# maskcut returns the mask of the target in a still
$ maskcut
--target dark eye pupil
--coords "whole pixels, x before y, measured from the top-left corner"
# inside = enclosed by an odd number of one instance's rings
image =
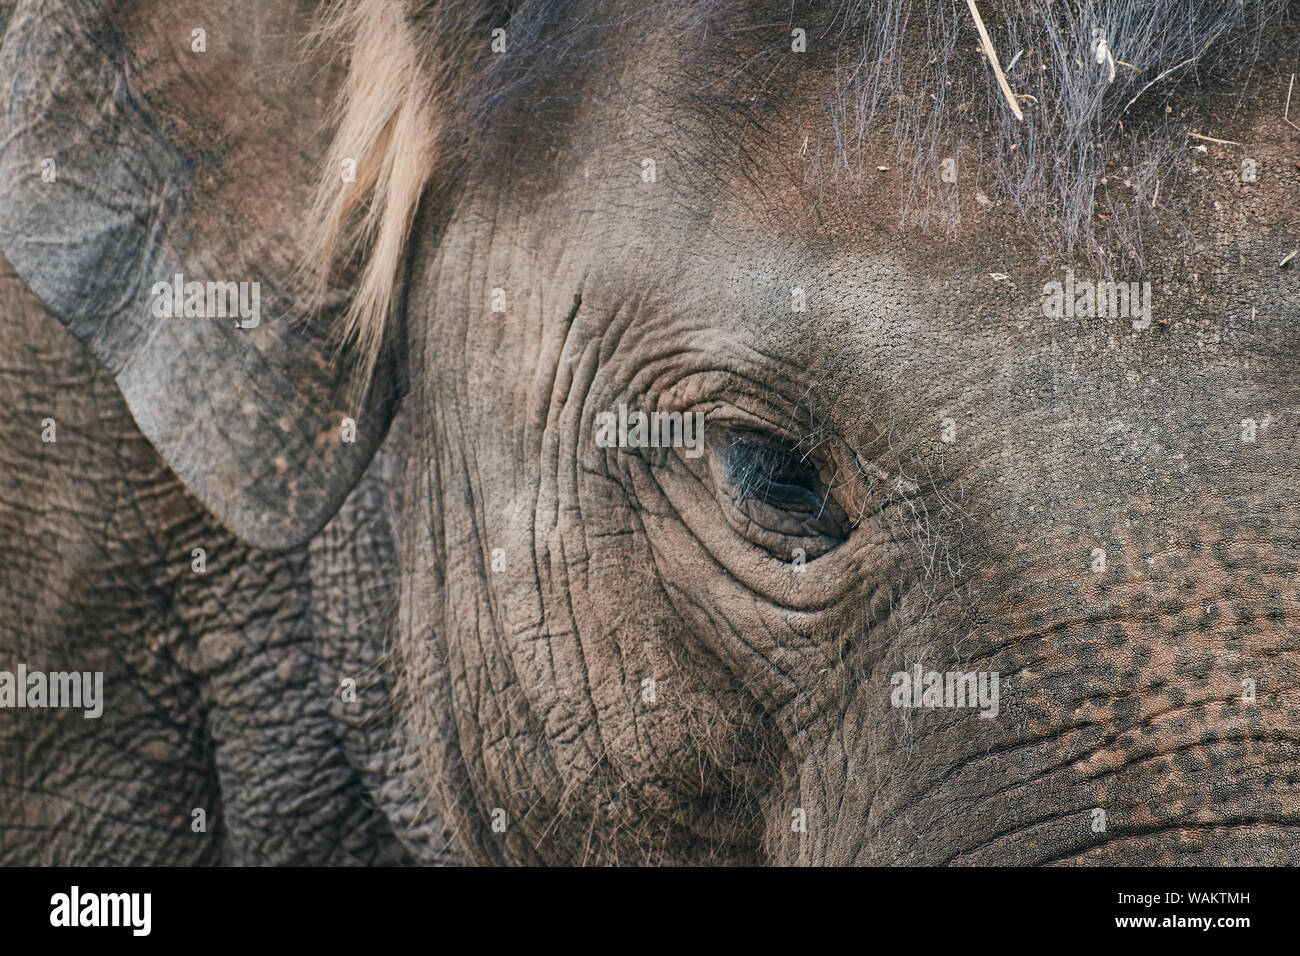
[[[726,454],[727,467],[738,490],[742,496],[769,503],[780,501],[815,499],[816,477],[812,468],[795,449],[758,436],[738,436],[729,443]]]
[[[814,459],[802,447],[771,434],[752,430],[735,430],[716,434],[712,447],[713,465],[721,470],[717,487],[723,499],[724,512],[734,528],[773,555],[788,560],[791,547],[797,545],[814,557],[825,553],[847,537],[851,524],[825,479],[830,467],[826,462]]]

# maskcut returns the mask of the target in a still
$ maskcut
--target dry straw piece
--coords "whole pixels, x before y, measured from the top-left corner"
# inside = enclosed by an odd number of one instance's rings
[[[1008,83],[1001,67],[996,53],[974,0],[966,0],[974,21],[985,53],[989,60],[998,83],[1011,109],[1017,120],[1023,122],[1024,117],[1016,98]]]

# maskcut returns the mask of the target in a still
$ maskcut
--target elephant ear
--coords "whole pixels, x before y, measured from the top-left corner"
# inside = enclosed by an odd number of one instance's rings
[[[312,187],[329,156],[333,106],[349,82],[346,59],[303,43],[315,26],[311,5],[280,0],[113,2],[109,0],[19,0],[0,9],[9,13],[0,59],[0,252],[60,320],[112,371],[138,424],[176,473],[231,531],[260,548],[294,547],[316,533],[343,501],[386,433],[398,392],[400,346],[389,331],[371,357],[363,389],[355,389],[331,315],[356,309],[353,296],[335,289],[316,299],[298,267],[311,245],[311,209],[323,203]],[[371,215],[386,172],[357,155]],[[420,191],[407,182],[404,208],[381,225],[391,233],[408,224]],[[223,306],[228,283],[242,283],[248,318]],[[393,125],[380,115],[370,117],[372,149]],[[385,307],[392,295],[391,278],[366,308]],[[333,172],[333,185],[348,189],[344,176]],[[180,282],[181,296],[163,291]]]

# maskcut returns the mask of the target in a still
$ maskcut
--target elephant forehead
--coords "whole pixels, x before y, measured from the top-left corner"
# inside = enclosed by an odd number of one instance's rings
[[[942,231],[1001,202],[1024,221],[1047,220],[1038,238],[1049,249],[1143,256],[1131,233],[1146,221],[1159,222],[1178,188],[1173,172],[1191,148],[1223,147],[1219,98],[1241,94],[1235,75],[1258,61],[1260,32],[1281,14],[1280,4],[1210,5],[1183,0],[1111,4],[1087,11],[1053,3],[980,3],[986,44],[969,9],[884,0],[867,10],[762,4],[701,3],[671,17],[658,5],[572,31],[563,3],[536,29],[563,35],[576,82],[557,96],[556,77],[540,66],[521,84],[517,75],[488,71],[480,94],[495,102],[484,143],[519,132],[509,104],[527,104],[529,115],[544,120],[547,142],[577,138],[622,154],[629,180],[650,159],[672,186],[713,205],[746,179],[770,202],[774,189],[794,183],[824,205],[855,194],[893,225],[929,223]],[[536,165],[537,152],[480,150],[477,163]],[[1179,84],[1200,67],[1214,76],[1196,88]],[[1269,97],[1285,95],[1284,86],[1259,90]],[[617,50],[617,77],[607,64]]]

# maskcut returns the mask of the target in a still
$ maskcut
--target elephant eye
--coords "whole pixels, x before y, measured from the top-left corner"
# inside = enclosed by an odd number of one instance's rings
[[[826,466],[811,453],[770,434],[748,430],[729,430],[711,445],[711,465],[716,469],[715,484],[728,521],[738,531],[778,558],[789,560],[794,548],[801,548],[809,558],[825,553],[846,537],[849,523],[822,476]]]
[[[725,447],[727,467],[739,493],[744,497],[758,500],[766,504],[785,502],[816,508],[817,476],[811,464],[796,451],[754,433],[733,433]]]

